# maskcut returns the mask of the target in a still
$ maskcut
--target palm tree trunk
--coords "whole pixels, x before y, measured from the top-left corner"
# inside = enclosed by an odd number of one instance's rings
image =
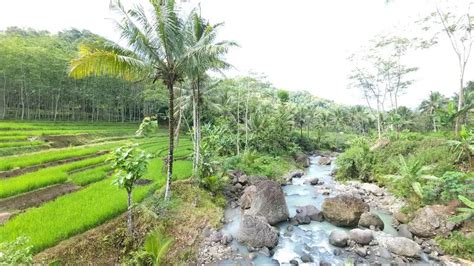
[[[128,200],[128,204],[127,221],[128,233],[131,235],[133,231],[132,216],[132,192],[131,190],[127,190]]]
[[[201,113],[201,109],[200,102],[201,98],[200,91],[200,82],[198,77],[197,84],[197,88],[196,111],[196,125],[197,123],[196,132],[197,132],[196,137],[196,173],[198,178],[199,178],[198,173],[200,162],[200,151],[201,131],[201,119],[200,121]]]
[[[169,93],[169,151],[167,161],[167,177],[165,193],[165,200],[168,200],[170,196],[170,190],[173,170],[173,166],[174,140],[174,115],[173,117],[174,111],[174,95],[173,82],[169,81],[168,80],[167,85]]]
[[[193,116],[193,139],[194,143],[193,144],[194,148],[193,153],[194,151],[193,162],[193,175],[196,179],[197,178],[198,164],[197,158],[198,158],[197,152],[198,152],[197,146],[198,140],[197,133],[198,135],[198,130],[197,115],[198,117],[197,110],[197,106],[198,104],[196,87],[194,83],[190,85],[192,86]]]
[[[237,155],[240,155],[240,132],[239,128],[240,120],[240,89],[238,90],[237,105],[237,122],[236,120],[237,124],[237,132],[236,143],[236,147]]]

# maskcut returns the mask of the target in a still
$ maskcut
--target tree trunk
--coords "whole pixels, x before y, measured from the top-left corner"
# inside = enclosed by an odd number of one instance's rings
[[[460,112],[462,108],[463,102],[463,84],[464,72],[464,68],[461,69],[460,84],[460,88],[458,100],[458,106],[457,111]],[[457,135],[459,135],[461,118],[458,114],[456,117],[455,124],[455,131]]]
[[[237,126],[237,132],[236,143],[236,147],[237,155],[240,155],[240,131],[239,127],[240,123],[240,89],[238,89],[237,104],[237,120],[236,118]]]
[[[128,232],[131,236],[133,232],[132,215],[132,193],[131,189],[129,192],[127,189],[128,199],[128,204],[127,221]]]
[[[248,119],[249,105],[250,91],[248,87],[247,88],[247,97],[246,102],[245,119],[245,150],[247,150],[248,146],[248,133],[249,129],[248,124]]]
[[[168,81],[167,84],[168,89],[169,93],[169,150],[167,162],[167,177],[165,193],[165,200],[168,200],[170,196],[170,190],[173,170],[173,166],[174,138],[174,115],[173,117],[174,111],[174,90],[173,85],[174,85],[172,81]]]
[[[197,86],[196,90],[197,94],[196,107],[196,158],[197,176],[199,179],[199,169],[201,157],[200,158],[200,153],[201,133],[201,119],[200,121],[201,113],[201,109],[200,102],[201,98],[200,91],[200,84],[199,77],[197,81]]]
[[[193,115],[193,144],[194,148],[193,150],[194,154],[193,159],[193,174],[194,178],[198,178],[198,163],[197,158],[198,160],[197,149],[197,133],[198,135],[197,129],[198,125],[197,124],[197,100],[198,96],[197,95],[197,90],[195,85],[194,82],[191,84],[192,90],[192,95]]]

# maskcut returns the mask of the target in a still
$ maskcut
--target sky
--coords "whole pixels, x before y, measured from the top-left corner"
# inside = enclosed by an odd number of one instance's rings
[[[187,0],[182,9],[188,9],[200,3],[203,15],[213,23],[224,22],[225,26],[220,29],[220,38],[237,41],[240,47],[232,49],[227,56],[228,61],[236,68],[227,72],[228,76],[245,75],[252,72],[265,75],[267,80],[279,88],[293,91],[306,90],[319,97],[329,99],[342,104],[366,104],[358,89],[350,87],[349,75],[353,65],[346,59],[368,43],[376,34],[411,34],[417,29],[416,20],[434,11],[433,0],[331,0],[199,0]],[[118,41],[118,35],[114,28],[111,20],[114,16],[109,12],[109,0],[0,0],[0,30],[10,26],[30,27],[54,32],[73,27],[92,31],[114,41]],[[427,50],[417,50],[410,52],[406,59],[406,63],[420,69],[411,77],[416,81],[407,90],[399,102],[403,105],[414,107],[432,91],[439,91],[448,96],[452,96],[458,89],[459,73],[456,57],[448,42],[442,40],[438,45]],[[466,80],[474,79],[474,69],[469,63],[466,74]],[[127,2],[139,2],[145,0],[123,0]]]

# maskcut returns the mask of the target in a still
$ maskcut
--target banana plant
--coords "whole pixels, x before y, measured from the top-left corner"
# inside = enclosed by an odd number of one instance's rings
[[[468,220],[474,217],[474,202],[465,197],[459,194],[458,198],[460,201],[464,203],[467,207],[457,208],[458,214],[450,219],[453,222],[457,223]]]

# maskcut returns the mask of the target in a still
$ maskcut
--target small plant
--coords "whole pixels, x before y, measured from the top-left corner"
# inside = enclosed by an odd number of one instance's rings
[[[137,144],[131,146],[118,148],[114,151],[112,168],[116,170],[114,184],[118,185],[120,188],[124,188],[127,192],[128,198],[128,215],[127,220],[128,230],[131,234],[133,230],[132,217],[132,192],[136,181],[142,178],[145,174],[150,156],[143,151],[136,149]]]
[[[457,208],[457,210],[459,213],[459,214],[451,218],[450,220],[457,223],[468,220],[474,217],[474,202],[465,197],[461,195],[459,195],[458,198],[460,201],[464,203],[467,207],[468,208]]]
[[[474,151],[474,132],[471,130],[467,130],[466,126],[462,126],[462,128],[460,132],[459,133],[459,140],[450,140],[448,141],[448,145],[450,145],[451,149],[456,155],[456,161],[459,163],[463,161],[468,161],[466,162],[470,165]]]
[[[445,252],[465,259],[472,260],[474,259],[474,238],[465,236],[459,232],[454,232],[447,238],[437,237],[436,240],[437,242],[443,250]]]
[[[30,241],[27,237],[18,237],[14,242],[8,242],[0,243],[0,265],[13,265],[28,264],[32,264],[33,262],[31,251],[31,246],[27,246]]]
[[[156,230],[152,232],[147,236],[145,240],[144,247],[145,251],[153,258],[153,265],[157,266],[161,264],[162,259],[171,246],[175,240],[164,235],[160,229],[156,229]]]
[[[144,117],[144,118],[138,129],[135,133],[136,136],[139,137],[147,137],[151,136],[158,131],[158,126],[157,121],[155,117]]]

